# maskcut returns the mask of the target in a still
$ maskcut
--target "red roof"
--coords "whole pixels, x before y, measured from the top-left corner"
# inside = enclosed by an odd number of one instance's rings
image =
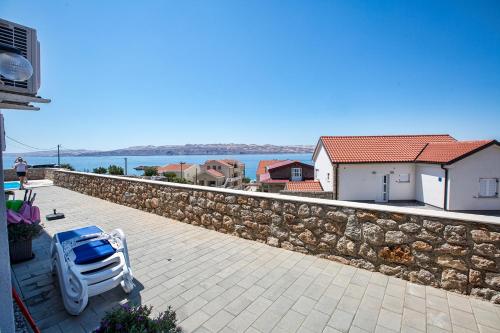
[[[268,166],[268,170],[275,169],[273,168],[278,168],[284,166],[298,162],[298,163],[302,163],[300,161],[290,160],[282,160],[284,161],[279,161],[275,163]]]
[[[457,142],[454,138],[449,135],[445,134],[443,135],[403,135],[381,136],[322,136],[320,139],[328,155],[333,163],[365,163],[388,162],[413,162],[429,142]]]
[[[266,174],[261,175],[260,180],[261,183],[286,183],[290,181],[287,179],[272,179],[269,173],[264,173]]]
[[[432,142],[427,145],[416,159],[419,162],[450,163],[462,157],[497,141],[494,140],[478,140],[476,141],[468,141],[446,142]]]
[[[320,182],[318,181],[291,181],[293,182],[288,182],[286,185],[285,190],[290,191],[312,192],[318,192],[323,191],[323,189]]]
[[[161,167],[158,168],[158,173],[171,172],[180,172],[181,170],[181,165],[179,164],[168,164],[168,165]],[[185,170],[192,166],[194,164],[190,164],[186,163],[182,165],[182,170]]]
[[[224,174],[221,173],[213,169],[210,169],[206,170],[207,173],[215,177],[225,177]]]
[[[265,174],[267,172],[266,167],[279,162],[283,162],[285,160],[260,160],[257,169],[256,174],[259,175]]]
[[[228,166],[233,166],[224,160],[208,160],[203,164],[207,165],[205,164],[215,163],[213,162],[218,163]]]

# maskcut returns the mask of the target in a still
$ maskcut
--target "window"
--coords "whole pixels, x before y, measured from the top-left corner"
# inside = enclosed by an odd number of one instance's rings
[[[297,179],[302,178],[302,169],[300,168],[293,168],[291,169],[292,179]]]
[[[480,178],[479,181],[479,197],[483,198],[494,197],[498,197],[498,178]]]
[[[330,173],[327,173],[327,182],[330,182]]]
[[[221,170],[221,166],[218,166],[218,170]]]

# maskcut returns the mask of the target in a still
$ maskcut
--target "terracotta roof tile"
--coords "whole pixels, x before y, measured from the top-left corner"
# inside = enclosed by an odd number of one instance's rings
[[[221,173],[213,169],[210,169],[206,170],[207,173],[215,177],[225,177],[224,174]]]
[[[463,156],[492,143],[496,140],[479,140],[475,141],[468,141],[446,142],[431,142],[426,146],[416,160],[418,162],[448,163],[449,163]]]
[[[260,160],[258,165],[256,173],[257,175],[261,175],[267,173],[266,167],[279,162],[283,162],[285,160]]]
[[[230,164],[223,160],[208,160],[203,164],[208,164],[212,163],[216,162],[214,163],[219,163],[227,166],[231,166]]]
[[[158,173],[160,174],[166,172],[180,172],[181,170],[181,165],[177,163],[178,164],[169,164],[165,166],[161,167],[158,168]],[[182,165],[182,170],[185,170],[192,166],[193,164],[186,163]]]
[[[268,166],[268,170],[275,168],[277,168],[288,165],[293,163],[298,162],[300,163],[300,161],[292,160],[284,160],[275,163]]]
[[[403,135],[381,136],[323,136],[320,139],[328,155],[333,163],[363,163],[386,162],[407,162],[414,161],[429,142],[455,142],[456,140],[448,134],[443,135]]]
[[[323,189],[320,182],[318,181],[291,181],[293,182],[288,182],[286,185],[285,190],[290,191],[312,192],[316,192],[323,191]]]

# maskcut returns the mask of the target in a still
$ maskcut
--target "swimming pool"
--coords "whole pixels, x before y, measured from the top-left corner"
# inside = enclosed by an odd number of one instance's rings
[[[18,181],[12,181],[8,182],[4,182],[4,189],[7,190],[19,189],[20,185],[20,182]]]

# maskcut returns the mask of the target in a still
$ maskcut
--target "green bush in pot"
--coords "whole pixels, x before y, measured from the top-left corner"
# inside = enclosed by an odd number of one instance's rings
[[[19,262],[31,259],[33,257],[32,248],[32,239],[38,236],[43,228],[39,223],[28,224],[26,223],[17,223],[15,224],[8,224],[8,230],[9,248],[11,263]]]

